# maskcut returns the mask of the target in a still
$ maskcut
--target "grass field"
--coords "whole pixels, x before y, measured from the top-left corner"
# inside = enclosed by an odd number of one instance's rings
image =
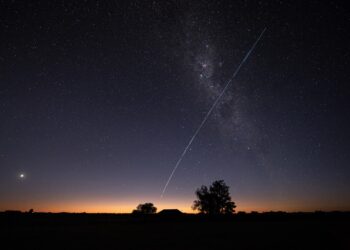
[[[246,214],[235,215],[231,217],[219,217],[213,218],[194,215],[170,216],[151,215],[147,216],[141,216],[110,214],[90,214],[10,213],[0,213],[0,231],[1,249],[130,249],[350,249],[350,213],[341,213],[298,213],[292,214],[280,213]]]

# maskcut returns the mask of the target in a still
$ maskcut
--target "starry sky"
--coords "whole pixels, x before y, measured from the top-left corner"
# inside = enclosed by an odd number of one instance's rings
[[[152,202],[159,208],[176,208],[190,212],[195,189],[219,179],[224,179],[229,186],[238,211],[259,211],[282,210],[289,211],[350,210],[350,137],[349,36],[349,11],[342,2],[324,1],[85,1],[11,1],[2,0],[0,7],[0,210],[15,209],[21,210],[85,212],[129,212],[142,202]],[[164,195],[160,198],[163,187],[186,145],[240,62],[265,27],[266,32],[195,139],[173,177]]]

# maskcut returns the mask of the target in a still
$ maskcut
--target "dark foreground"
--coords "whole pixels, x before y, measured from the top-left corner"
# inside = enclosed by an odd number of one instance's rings
[[[14,213],[0,213],[0,249],[132,249],[282,249],[350,249],[350,213],[330,213],[294,214],[276,213],[254,214],[242,214],[229,217],[211,218],[192,215],[177,216],[173,217],[156,215],[148,216],[119,215],[107,214],[74,214]]]

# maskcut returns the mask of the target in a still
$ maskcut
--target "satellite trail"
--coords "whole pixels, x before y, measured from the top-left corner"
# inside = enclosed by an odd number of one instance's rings
[[[253,51],[260,40],[264,34],[266,30],[266,28],[264,28],[260,35],[245,56],[231,77],[228,81],[224,88],[219,95],[209,110],[201,123],[191,138],[175,165],[164,187],[162,191],[161,198],[163,198],[165,192],[172,178],[185,155],[199,132],[204,125],[214,109],[221,98],[223,96],[235,77],[239,73],[240,69],[245,62]]]

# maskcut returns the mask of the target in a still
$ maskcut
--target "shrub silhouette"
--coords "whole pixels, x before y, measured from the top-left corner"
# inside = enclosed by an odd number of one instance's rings
[[[234,213],[234,208],[236,207],[235,203],[231,201],[231,198],[229,192],[229,186],[227,186],[223,180],[218,180],[213,182],[209,188],[203,185],[201,188],[197,189],[195,193],[198,199],[194,201],[192,208],[194,210],[198,210],[200,213],[212,215],[226,214],[230,214]]]
[[[152,214],[156,213],[157,209],[153,204],[154,203],[145,203],[143,204],[139,204],[136,209],[137,210],[133,210],[132,214]]]

